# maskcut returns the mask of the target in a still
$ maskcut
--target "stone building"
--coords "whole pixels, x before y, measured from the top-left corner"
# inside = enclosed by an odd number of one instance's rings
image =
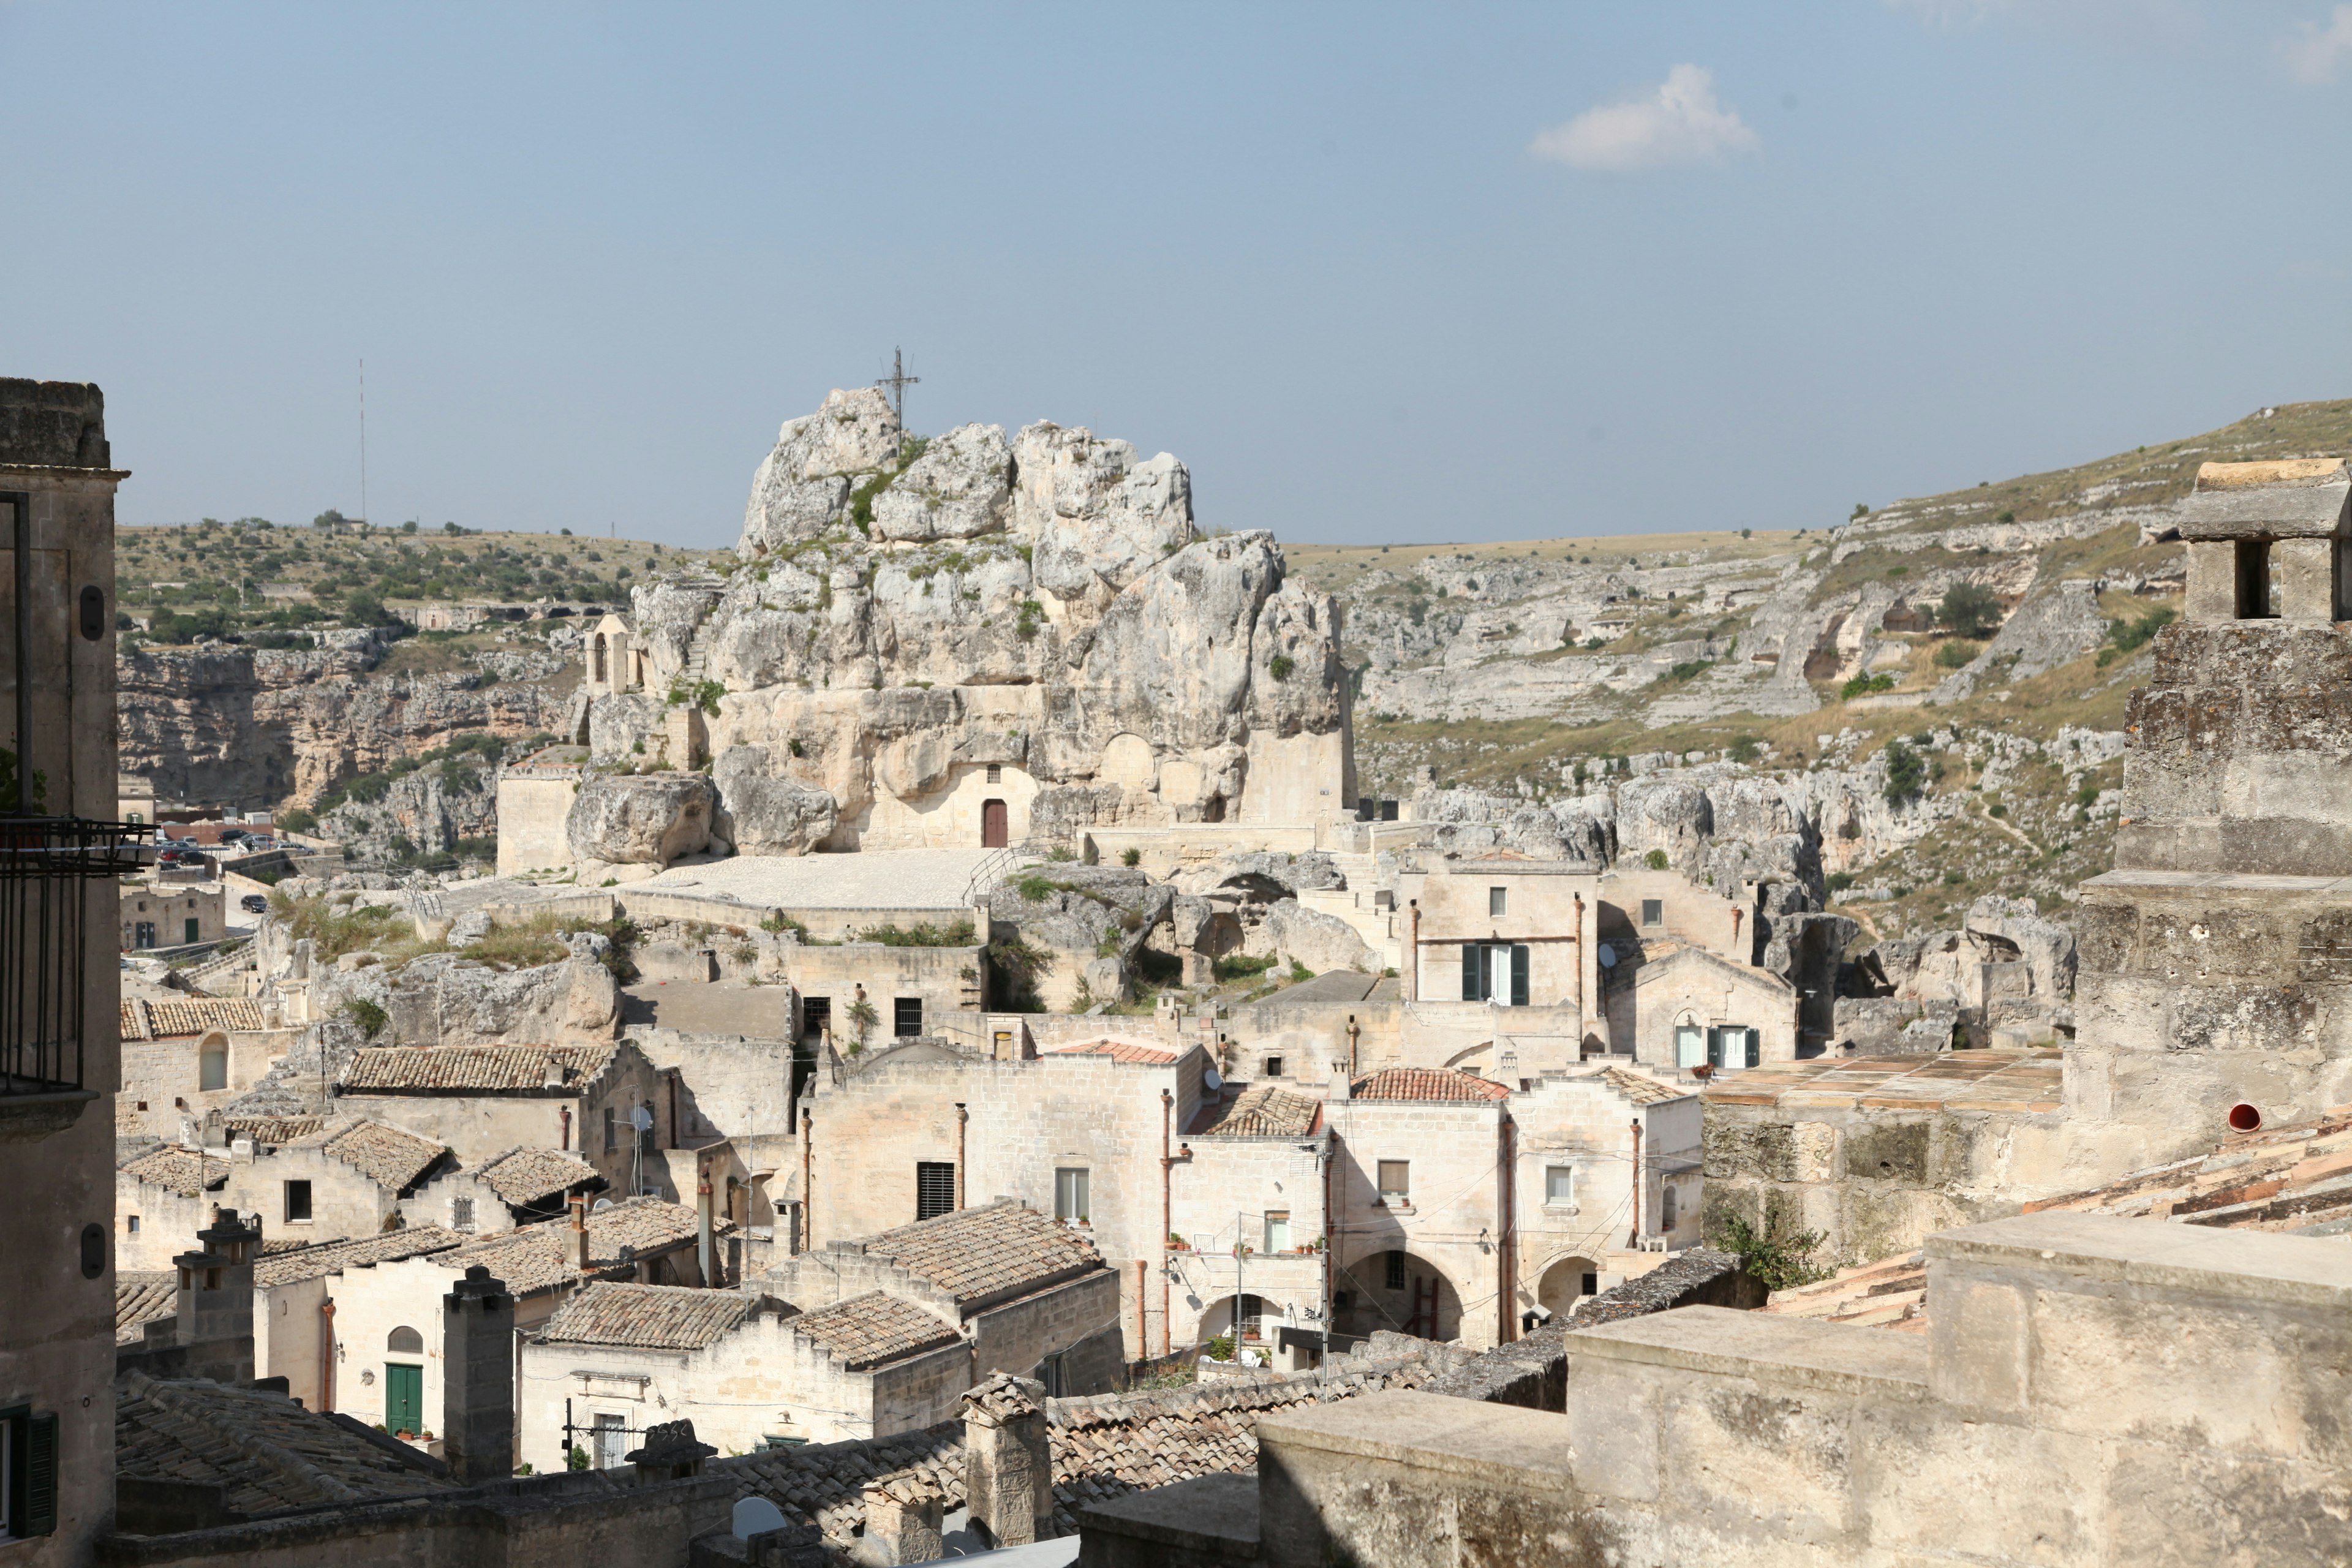
[[[257,1002],[247,999],[179,995],[167,998],[123,997],[119,1005],[122,1058],[115,1121],[118,1135],[193,1141],[201,1127],[259,1081],[290,1046],[298,1031],[274,1026]]]
[[[10,1195],[0,1221],[0,1254],[10,1259],[7,1332],[0,1337],[0,1417],[10,1450],[38,1468],[21,1492],[24,1543],[7,1550],[28,1567],[85,1563],[111,1508],[112,1212],[112,1096],[120,1079],[114,879],[126,867],[104,852],[83,853],[69,825],[36,828],[11,826],[19,844],[32,832],[63,852],[42,874],[0,880],[5,959],[22,980],[47,974],[45,992],[17,990],[0,1028],[0,1184]],[[111,466],[100,390],[92,384],[0,378],[0,599],[16,635],[0,637],[0,728],[12,781],[37,779],[44,787],[22,799],[13,781],[1,805],[110,822],[118,807],[115,705],[114,489],[127,475]],[[52,899],[50,921],[37,918],[43,897]]]
[[[218,942],[227,936],[226,889],[220,881],[163,881],[151,877],[120,881],[120,947],[126,952]]]

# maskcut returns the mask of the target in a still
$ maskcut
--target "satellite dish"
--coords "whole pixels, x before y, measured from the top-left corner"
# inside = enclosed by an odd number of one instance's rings
[[[650,1131],[655,1123],[651,1111],[642,1104],[632,1109],[628,1116],[632,1125],[640,1131]]]
[[[1597,947],[1595,955],[1600,965],[1605,969],[1613,968],[1617,962],[1617,956],[1612,946],[1607,943],[1601,943]]]
[[[1207,1089],[1213,1092],[1222,1089],[1223,1082],[1221,1076],[1215,1068],[1212,1068],[1204,1071],[1203,1080],[1204,1086]]]
[[[733,1507],[730,1532],[739,1540],[749,1540],[751,1536],[786,1528],[784,1516],[773,1502],[763,1497],[753,1496],[740,1500]]]
[[[593,1206],[592,1212],[600,1213],[614,1207],[613,1200],[606,1198],[598,1198]]]

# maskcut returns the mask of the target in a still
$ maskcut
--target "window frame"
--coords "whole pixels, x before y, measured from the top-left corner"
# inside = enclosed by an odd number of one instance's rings
[[[1384,1270],[1384,1289],[1392,1291],[1404,1290],[1410,1283],[1406,1269],[1406,1254],[1401,1249],[1391,1249],[1382,1255]]]
[[[1055,1166],[1054,1173],[1054,1207],[1055,1220],[1067,1224],[1091,1225],[1091,1166]],[[1075,1202],[1066,1201],[1066,1190]]]
[[[1545,1189],[1544,1203],[1547,1207],[1571,1208],[1576,1203],[1576,1170],[1572,1164],[1547,1164],[1545,1168]]]
[[[1268,1079],[1279,1079],[1285,1077],[1286,1058],[1279,1055],[1275,1055],[1265,1058],[1263,1076]]]
[[[27,1403],[0,1409],[0,1542],[31,1540],[56,1532],[61,1458],[58,1415],[53,1412],[39,1412]]]
[[[1664,925],[1664,900],[1660,899],[1642,899],[1640,902],[1640,924],[1643,930]]]
[[[1269,1257],[1290,1251],[1293,1244],[1291,1240],[1291,1210],[1269,1210],[1263,1213],[1263,1252]],[[1276,1226],[1280,1228],[1280,1246],[1276,1244]]]
[[[916,1223],[955,1212],[955,1168],[952,1162],[918,1161],[916,1164]],[[943,1180],[944,1193],[936,1190]],[[927,1189],[927,1181],[932,1185]]]
[[[893,1025],[894,1037],[903,1039],[922,1036],[924,1021],[924,998],[918,996],[893,996]],[[911,1010],[913,1026],[910,1029],[907,1024]]]
[[[1375,1161],[1375,1185],[1382,1205],[1411,1207],[1410,1160],[1382,1160]],[[1398,1184],[1391,1186],[1390,1179],[1392,1171],[1402,1178]]]
[[[282,1223],[308,1225],[314,1223],[315,1205],[312,1183],[308,1179],[288,1179],[282,1182],[281,1207]],[[297,1214],[298,1195],[300,1213]]]
[[[1507,886],[1490,886],[1488,889],[1488,907],[1487,911],[1489,918],[1502,918],[1507,916],[1508,911],[1508,889]]]

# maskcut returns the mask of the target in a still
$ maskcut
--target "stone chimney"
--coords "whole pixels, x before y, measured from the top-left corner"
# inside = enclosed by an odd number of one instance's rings
[[[719,1450],[698,1440],[691,1419],[655,1424],[646,1429],[644,1446],[625,1456],[645,1480],[685,1479],[701,1474],[705,1461]]]
[[[939,1489],[919,1473],[909,1469],[867,1483],[862,1493],[866,1524],[862,1540],[872,1561],[887,1565],[929,1563],[944,1555],[943,1531],[944,1499]]]
[[[588,1270],[590,1256],[589,1239],[585,1225],[588,1200],[584,1194],[574,1193],[569,1200],[571,1258],[574,1268],[584,1277]]]
[[[215,1208],[213,1225],[197,1234],[198,1249],[174,1258],[178,1284],[174,1342],[182,1357],[172,1369],[172,1376],[211,1379],[224,1384],[251,1381],[255,1374],[253,1321],[254,1265],[259,1254],[262,1231],[257,1214],[248,1226],[234,1209]]]
[[[1054,1498],[1048,1428],[1042,1384],[1000,1373],[963,1395],[966,1458],[966,1493],[970,1523],[994,1546],[1023,1544],[1052,1537]]]
[[[514,1459],[514,1300],[503,1283],[491,1276],[486,1266],[471,1266],[453,1290],[444,1297],[443,1435],[446,1458],[454,1476],[468,1484],[505,1478],[512,1473]]]

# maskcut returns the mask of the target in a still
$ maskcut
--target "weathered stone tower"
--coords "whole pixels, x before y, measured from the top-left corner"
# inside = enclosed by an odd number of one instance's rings
[[[2189,557],[2187,618],[2158,635],[2152,683],[2133,696],[2116,870],[2084,885],[2075,1040],[2067,1058],[2068,1177],[2095,1181],[2211,1146],[2232,1130],[2302,1118],[2352,1100],[2352,628],[2346,558],[2352,546],[2352,468],[2339,458],[2204,465],[2180,518]]]
[[[476,1264],[444,1299],[444,1445],[452,1473],[469,1483],[501,1479],[512,1474],[514,1459],[514,1297],[485,1267]]]

